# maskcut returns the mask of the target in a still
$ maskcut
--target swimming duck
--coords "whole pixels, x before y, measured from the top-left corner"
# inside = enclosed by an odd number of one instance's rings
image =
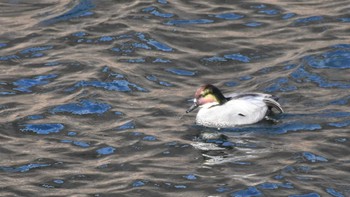
[[[200,109],[196,117],[196,124],[208,127],[221,128],[225,128],[234,127],[238,125],[244,125],[256,123],[267,117],[274,107],[279,113],[283,113],[284,111],[279,103],[277,102],[278,98],[269,94],[259,93],[238,93],[224,94],[216,87],[210,84],[206,84],[197,89],[193,101],[193,105],[185,112],[188,113],[199,107]]]

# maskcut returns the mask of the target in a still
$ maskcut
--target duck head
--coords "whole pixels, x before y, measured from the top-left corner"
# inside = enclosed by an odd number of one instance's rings
[[[217,103],[220,105],[226,102],[227,100],[218,88],[213,85],[209,84],[206,84],[197,89],[195,96],[193,100],[193,105],[185,112],[188,113],[201,106],[208,103]]]

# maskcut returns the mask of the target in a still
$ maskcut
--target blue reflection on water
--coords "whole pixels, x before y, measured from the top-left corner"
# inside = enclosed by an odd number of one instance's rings
[[[167,0],[157,0],[157,2],[163,4],[167,4],[168,3]]]
[[[289,85],[289,79],[285,77],[281,77],[274,80],[274,84],[271,85],[265,88],[265,91],[271,93],[279,91],[283,92],[287,92],[297,90],[297,87],[293,85]]]
[[[341,21],[341,22],[350,23],[350,17],[343,17],[345,18],[341,18],[337,19]]]
[[[0,43],[0,48],[5,48],[3,47],[9,46],[5,43]]]
[[[45,117],[42,115],[32,115],[25,117],[29,120],[37,120],[42,119]]]
[[[193,174],[189,174],[182,177],[186,178],[184,179],[191,180],[197,180],[197,176]]]
[[[336,128],[346,127],[350,125],[350,120],[344,120],[346,121],[336,122],[328,123],[329,126],[338,127]]]
[[[333,45],[332,48],[339,49],[350,49],[350,44],[335,44],[337,45]]]
[[[297,19],[294,21],[294,25],[307,25],[311,23],[311,24],[316,22],[320,22],[325,19],[324,18],[323,16],[312,16],[310,17],[309,17]]]
[[[160,85],[168,87],[174,86],[174,85],[168,82],[164,81],[159,81],[158,77],[157,77],[153,75],[147,75],[146,78],[147,79],[150,81],[156,82]]]
[[[157,139],[157,137],[149,135],[144,137],[143,136],[142,140],[147,141],[156,141]]]
[[[108,155],[113,154],[116,150],[116,148],[111,146],[106,146],[108,147],[104,147],[97,150],[95,151],[100,155]]]
[[[240,82],[241,81],[245,81],[253,79],[253,76],[249,75],[247,75],[239,77]]]
[[[250,62],[250,58],[244,55],[237,53],[239,54],[232,54],[224,55],[224,58],[231,60],[234,60],[246,63]]]
[[[167,71],[174,74],[182,76],[193,76],[197,73],[196,72],[182,69],[173,68],[169,68],[165,70]]]
[[[260,4],[256,5],[251,5],[250,8],[257,9],[262,9],[267,7],[267,5],[263,4]]]
[[[345,105],[349,103],[350,101],[350,96],[347,96],[345,97],[331,101],[329,104],[334,105]]]
[[[110,77],[111,76],[115,78],[122,79],[126,77],[122,74],[114,72],[107,66],[105,66],[102,68],[102,72],[104,73],[108,73]]]
[[[89,87],[102,88],[111,91],[130,92],[134,89],[138,91],[144,92],[148,92],[149,91],[133,83],[129,82],[125,80],[113,80],[112,82],[92,81],[81,81],[75,84],[74,87],[68,89],[65,91],[73,91],[77,88],[84,87]]]
[[[333,141],[340,143],[344,143],[348,141],[348,139],[346,138],[337,138]]]
[[[135,42],[136,43],[132,43],[131,46],[133,46],[135,48],[145,49],[149,50],[152,48],[147,45],[143,43],[139,43]]]
[[[290,195],[287,197],[319,197],[321,196],[317,193],[309,193],[307,194],[302,194]]]
[[[157,50],[165,52],[170,52],[174,51],[174,49],[168,45],[150,37],[141,32],[139,32],[132,34],[126,34],[110,36],[102,36],[98,38],[94,37],[88,38],[84,36],[88,35],[84,32],[77,32],[71,35],[75,36],[73,38],[69,37],[66,39],[72,39],[77,43],[82,43],[93,44],[97,43],[108,44],[113,41],[117,39],[139,39],[141,42],[136,42],[133,40],[132,43],[128,42],[123,42],[120,46],[112,47],[110,50],[114,52],[125,54],[127,54],[131,53],[135,51],[135,49],[144,49],[148,50],[152,49],[152,47],[156,49]],[[144,42],[146,43],[141,43]]]
[[[85,32],[76,32],[72,34],[73,36],[78,37],[83,37],[87,35],[87,33]]]
[[[314,68],[326,68],[345,69],[349,69],[350,67],[350,49],[346,48],[341,49],[333,50],[324,53],[318,56],[308,56],[303,59],[307,62],[307,64]]]
[[[132,184],[132,187],[141,187],[145,185],[148,181],[142,180],[136,180],[138,181],[134,181]]]
[[[4,61],[15,60],[17,60],[21,58],[17,55],[8,55],[4,56],[0,56],[0,61]]]
[[[188,187],[185,185],[174,185],[174,188],[179,189],[186,189]]]
[[[163,13],[159,11],[154,7],[152,6],[153,7],[148,7],[141,10],[144,12],[146,12],[152,14],[152,15],[164,18],[170,18],[174,16],[174,14],[170,13]]]
[[[64,182],[64,180],[58,179],[54,179],[53,182],[57,184],[63,184]]]
[[[261,196],[264,194],[255,187],[248,187],[247,189],[243,190],[237,191],[231,194],[230,196],[235,197],[250,197]]]
[[[17,93],[13,92],[6,91],[2,91],[1,90],[0,95],[14,95]]]
[[[283,15],[282,18],[282,19],[286,20],[294,17],[297,15],[294,13],[287,13]]]
[[[224,85],[229,87],[233,87],[239,85],[239,83],[235,81],[228,81],[227,83],[226,81]]]
[[[88,100],[83,100],[79,103],[73,103],[61,105],[56,107],[51,110],[51,113],[67,112],[78,115],[95,114],[102,114],[109,110],[112,107],[108,104],[104,103],[100,103]]]
[[[233,54],[229,54],[222,56],[224,57],[217,56],[202,58],[202,61],[215,62],[225,62],[229,60],[233,60],[245,63],[247,63],[251,61],[251,58],[247,56],[243,55],[239,53],[235,53]]]
[[[222,187],[217,188],[216,191],[220,193],[222,193],[227,192],[231,190],[231,188],[222,186]]]
[[[123,130],[134,129],[136,127],[134,121],[129,121],[117,127],[116,130]]]
[[[150,38],[148,38],[145,34],[141,33],[136,33],[136,35],[140,40],[144,41],[149,45],[154,47],[158,50],[166,52],[169,52],[174,51],[172,50],[174,49],[169,46],[154,39]]]
[[[33,169],[42,168],[51,166],[51,164],[32,163],[30,163],[28,164],[16,167],[10,167],[4,166],[0,166],[0,170],[2,171],[9,172],[27,172]]]
[[[340,192],[337,191],[333,188],[328,188],[327,187],[326,192],[335,197],[344,197],[344,195]]]
[[[93,15],[93,12],[89,11],[94,8],[95,8],[95,5],[93,4],[93,0],[80,0],[78,4],[68,11],[58,16],[43,21],[39,24],[46,25],[50,25],[58,22],[65,21],[75,18],[76,18]]]
[[[252,21],[245,24],[245,25],[249,27],[259,27],[263,25],[263,23],[254,21]]]
[[[264,127],[260,125],[254,126],[240,127],[234,128],[222,129],[223,131],[232,132],[247,132],[251,131],[260,132],[264,132],[274,134],[284,134],[289,132],[306,131],[311,131],[318,130],[322,129],[321,125],[317,124],[311,124],[299,122],[290,122],[292,123],[288,123]]]
[[[82,148],[86,148],[90,147],[90,144],[88,142],[80,141],[66,140],[61,140],[62,143],[67,143],[72,144],[76,146],[78,146]]]
[[[215,62],[223,62],[227,61],[227,59],[223,57],[215,56],[211,57],[201,59],[204,61]]]
[[[310,152],[303,152],[302,151],[301,156],[304,158],[308,161],[313,162],[311,163],[320,162],[326,162],[328,161],[325,157],[314,154]]]
[[[166,25],[170,25],[174,26],[179,25],[186,25],[203,24],[209,24],[214,22],[213,20],[207,19],[193,19],[191,20],[171,20],[164,23]]]
[[[311,169],[312,171],[311,167],[307,166],[285,166],[287,167],[283,168],[283,172],[292,173],[310,173]]]
[[[300,83],[307,82],[311,82],[316,83],[319,87],[326,88],[339,88],[346,89],[350,88],[350,83],[342,82],[343,81],[338,81],[332,82],[334,81],[329,81],[323,77],[317,74],[310,72],[306,70],[305,66],[302,65],[295,71],[291,74],[291,77],[296,80],[296,82]]]
[[[48,62],[43,65],[45,66],[57,66],[61,64],[60,62]]]
[[[110,36],[103,36],[99,38],[98,41],[105,42],[109,42],[114,40],[114,38]]]
[[[270,15],[276,15],[280,13],[280,11],[275,9],[269,9],[265,10],[260,10],[258,13]]]
[[[64,129],[64,125],[59,123],[47,123],[43,124],[26,124],[22,126],[25,128],[21,128],[21,131],[28,132],[33,132],[37,134],[44,135],[46,135],[52,133],[57,133]]]
[[[135,58],[137,59],[132,59],[120,60],[121,62],[136,63],[143,63],[147,61],[143,58]]]
[[[33,91],[29,89],[35,86],[48,84],[50,82],[49,79],[52,79],[57,77],[59,75],[54,74],[50,74],[48,75],[44,75],[35,77],[31,79],[27,78],[16,80],[18,81],[13,82],[13,86],[14,85],[18,87],[13,89],[15,90],[19,90],[18,91],[29,93]]]
[[[76,136],[77,134],[77,132],[73,131],[71,131],[66,134],[69,136]]]
[[[224,13],[215,15],[213,15],[217,18],[229,20],[235,20],[239,19],[244,18],[244,15],[233,13]]]
[[[264,182],[266,183],[259,184],[257,187],[260,189],[272,190],[280,188],[292,189],[294,188],[293,184],[288,182],[286,183],[278,183]]]
[[[157,59],[153,60],[153,63],[169,63],[172,61],[168,59],[156,58]]]
[[[37,52],[42,51],[53,49],[53,46],[49,45],[48,46],[44,46],[32,47],[25,49],[19,52],[21,54],[28,54],[32,53],[32,54]]]

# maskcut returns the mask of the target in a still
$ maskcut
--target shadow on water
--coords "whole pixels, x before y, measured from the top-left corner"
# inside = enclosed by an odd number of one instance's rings
[[[335,196],[349,196],[349,111],[350,68],[349,3],[341,0],[325,2],[313,1],[304,2],[264,1],[259,2],[197,1],[190,2],[161,0],[147,1],[104,1],[86,0],[29,2],[12,0],[1,3],[0,56],[0,178],[1,196],[69,196],[74,195],[107,196],[286,196],[294,197]],[[203,83],[213,83],[225,92],[262,92],[277,95],[286,113],[276,116],[277,123],[264,121],[257,124],[218,130],[194,125],[195,113],[183,115],[195,90]]]

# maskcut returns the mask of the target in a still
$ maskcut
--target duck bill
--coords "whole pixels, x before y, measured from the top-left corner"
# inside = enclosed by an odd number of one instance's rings
[[[197,103],[195,103],[185,112],[188,113],[194,110],[198,107]]]

